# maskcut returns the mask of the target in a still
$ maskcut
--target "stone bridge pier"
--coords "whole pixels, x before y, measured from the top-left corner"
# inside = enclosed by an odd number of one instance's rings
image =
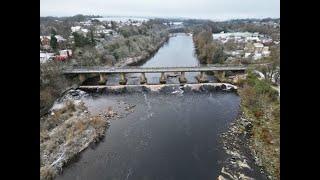
[[[81,85],[86,79],[86,78],[85,74],[79,74],[79,79]]]
[[[127,79],[125,75],[125,73],[120,73],[120,79],[119,84],[122,85],[126,85],[127,81]]]
[[[166,77],[164,72],[161,72],[160,82],[161,84],[165,84],[166,82]]]
[[[202,71],[201,70],[200,75],[199,75],[195,78],[197,79],[199,83],[207,83],[208,81],[208,80],[207,76],[206,76],[204,71]]]
[[[100,76],[99,84],[101,85],[105,85],[107,80],[107,74],[101,73],[99,74]]]
[[[181,72],[181,74],[179,78],[179,82],[182,84],[187,83],[187,80],[185,76],[185,72]]]
[[[146,84],[147,82],[147,77],[146,79],[145,73],[141,73],[140,82],[140,84]]]
[[[215,77],[219,80],[217,81],[224,81],[226,77],[225,72],[226,71],[215,71],[214,73]]]

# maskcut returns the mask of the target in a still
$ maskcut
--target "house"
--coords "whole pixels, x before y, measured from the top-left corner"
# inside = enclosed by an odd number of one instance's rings
[[[53,57],[54,53],[52,53],[40,52],[40,63],[43,63],[47,61],[52,57]]]
[[[40,36],[40,40],[43,46],[48,45],[49,47],[51,38],[50,36]]]
[[[248,53],[248,52],[244,54],[244,58],[249,58],[251,55],[251,53]]]
[[[63,56],[68,57],[72,56],[72,50],[64,49],[66,50],[60,50],[59,52],[60,56]]]
[[[93,23],[89,20],[90,21],[80,22],[80,24],[82,24],[84,26],[91,26],[92,24]]]
[[[87,29],[81,29],[80,32],[85,35],[90,31]]]
[[[258,32],[254,32],[252,35],[252,37],[259,37],[259,33]]]
[[[80,31],[81,27],[82,26],[73,26],[75,27],[71,27],[71,31],[73,32],[77,32]]]
[[[264,45],[269,45],[274,41],[270,38],[266,38],[268,39],[263,39],[262,42]]]
[[[96,34],[112,34],[115,32],[111,29],[106,29],[104,26],[100,25],[95,27],[96,31],[95,30]]]
[[[261,53],[255,53],[253,56],[253,60],[257,60],[262,58],[263,57]]]
[[[258,42],[262,41],[258,38],[260,37],[256,37],[250,36],[252,37],[246,37],[246,42],[252,42],[253,41]]]
[[[58,43],[65,42],[67,40],[62,37],[63,36],[57,35],[55,35],[55,39],[56,38]]]
[[[261,53],[263,49],[264,45],[261,43],[253,43],[253,44],[255,51],[256,52]]]
[[[263,57],[267,57],[270,56],[271,51],[270,53],[269,48],[270,47],[264,47],[262,51],[263,52],[261,52]]]

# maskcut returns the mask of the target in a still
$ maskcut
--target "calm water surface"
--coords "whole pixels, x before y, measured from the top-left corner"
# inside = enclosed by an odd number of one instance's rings
[[[223,160],[225,156],[221,148],[218,135],[226,131],[229,123],[236,118],[239,108],[239,98],[236,94],[230,93],[216,92],[212,93],[163,94],[144,93],[101,96],[95,98],[91,97],[85,99],[85,103],[89,106],[89,110],[93,111],[97,109],[106,109],[109,105],[118,101],[136,105],[134,112],[130,114],[125,118],[111,121],[111,125],[106,133],[105,139],[94,149],[88,149],[82,153],[79,161],[70,165],[58,179],[100,180],[105,179],[132,179],[136,180],[147,179],[160,179],[164,180],[171,179],[181,180],[190,179],[214,179],[218,176],[221,169],[219,162]]]

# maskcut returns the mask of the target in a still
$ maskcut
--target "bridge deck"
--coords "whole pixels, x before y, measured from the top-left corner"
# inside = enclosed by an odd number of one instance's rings
[[[210,66],[190,67],[133,67],[119,68],[99,67],[87,67],[79,68],[67,69],[63,70],[64,74],[78,74],[99,73],[151,73],[172,72],[194,72],[215,71],[243,71],[247,69],[247,67],[245,66],[225,66],[219,65],[221,66]]]

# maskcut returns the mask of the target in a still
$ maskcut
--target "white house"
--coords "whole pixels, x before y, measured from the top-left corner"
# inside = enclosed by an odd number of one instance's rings
[[[60,56],[64,56],[67,57],[69,52],[69,56],[73,55],[72,54],[72,50],[64,49],[66,50],[60,50],[59,52]]]
[[[79,23],[85,26],[91,26],[92,24],[93,23],[89,20],[89,21],[81,22]]]
[[[249,58],[249,57],[251,54],[252,53],[248,52],[244,54],[244,58]]]
[[[264,48],[263,46],[263,49],[261,53],[263,57],[268,57],[269,56],[271,52],[269,51],[269,47],[265,46]]]
[[[260,53],[255,53],[253,57],[254,60],[257,60],[262,58],[262,54]]]
[[[253,41],[259,42],[262,41],[258,38],[260,37],[246,37],[246,40],[247,42],[250,41],[248,42]]]
[[[82,26],[73,26],[72,28],[71,26],[71,31],[74,32],[80,31],[81,27]]]
[[[40,52],[40,63],[43,63],[49,60],[49,58],[54,56],[54,53],[52,53]]]
[[[262,42],[263,44],[267,45],[271,44],[273,40],[270,38],[266,38],[268,39],[263,39]]]
[[[63,36],[57,35],[55,35],[55,37],[57,40],[57,42],[62,42],[67,40],[62,37]]]
[[[90,31],[87,29],[82,29],[80,30],[84,33],[88,33]]]
[[[263,49],[264,45],[261,43],[253,43],[254,49],[255,47],[255,52],[257,52],[261,53]]]

